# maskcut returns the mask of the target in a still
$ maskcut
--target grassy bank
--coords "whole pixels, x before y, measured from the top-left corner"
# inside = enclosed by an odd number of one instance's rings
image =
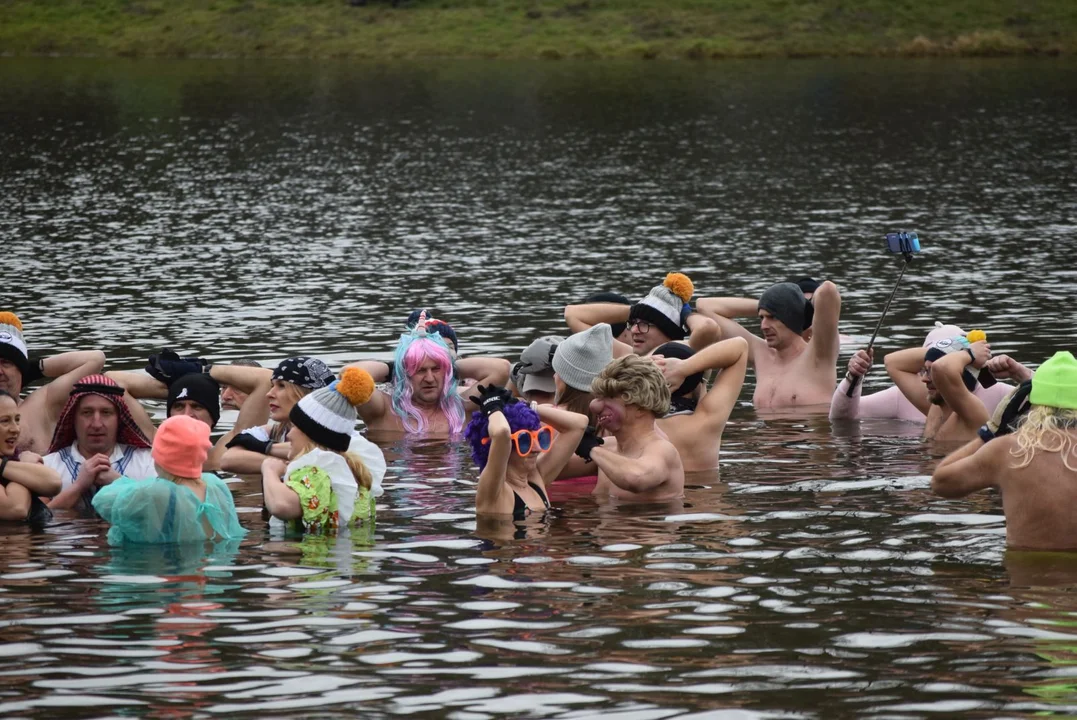
[[[976,56],[1077,53],[1077,3],[1073,0],[643,0],[406,0],[396,9],[384,0],[368,0],[367,7],[353,7],[345,0],[0,0],[0,53],[7,55],[68,54],[118,56],[343,57],[383,59],[424,57],[537,58],[710,58],[772,56]]]

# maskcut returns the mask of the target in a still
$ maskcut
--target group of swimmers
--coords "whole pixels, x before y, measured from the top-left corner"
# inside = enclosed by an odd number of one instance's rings
[[[42,521],[61,508],[97,513],[111,524],[110,542],[160,542],[232,538],[243,535],[228,488],[214,472],[261,473],[265,508],[273,520],[307,532],[341,532],[355,523],[372,521],[387,466],[380,447],[355,429],[360,417],[369,436],[417,434],[467,442],[479,473],[475,503],[478,514],[522,518],[548,510],[552,490],[569,487],[626,502],[663,502],[683,495],[686,473],[718,470],[722,434],[750,366],[755,374],[754,407],[809,415],[828,409],[833,422],[882,416],[924,423],[923,439],[964,444],[938,465],[931,486],[944,497],[959,497],[987,487],[1001,488],[1010,546],[1041,549],[1077,549],[1077,515],[1069,509],[1077,498],[1077,362],[1069,352],[1057,353],[1034,372],[1006,355],[992,355],[984,333],[938,324],[922,345],[889,353],[884,362],[894,386],[862,398],[860,379],[872,369],[874,352],[860,349],[849,361],[845,380],[837,381],[841,295],[833,282],[808,279],[774,284],[758,298],[693,298],[694,286],[687,276],[673,272],[636,303],[610,292],[564,308],[568,335],[537,338],[516,362],[490,357],[460,357],[456,329],[424,309],[409,315],[392,361],[362,360],[345,366],[338,376],[317,357],[289,357],[270,370],[251,360],[223,364],[163,351],[149,357],[146,372],[104,371],[105,356],[99,351],[72,352],[34,361],[27,350],[20,321],[12,312],[0,315],[0,519]],[[222,404],[239,411],[233,428],[213,444],[209,435],[220,418]],[[165,399],[167,419],[156,428],[140,399]],[[736,319],[756,315],[762,334],[753,334]],[[51,380],[23,398],[24,388],[41,379]]]

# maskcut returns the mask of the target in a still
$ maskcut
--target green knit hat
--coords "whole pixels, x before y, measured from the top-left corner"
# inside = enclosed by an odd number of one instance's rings
[[[1077,410],[1077,360],[1069,351],[1060,351],[1045,362],[1034,372],[1030,397],[1030,404],[1059,408]]]

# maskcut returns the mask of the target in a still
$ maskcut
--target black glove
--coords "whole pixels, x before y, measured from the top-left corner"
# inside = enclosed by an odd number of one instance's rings
[[[146,372],[169,387],[177,379],[185,375],[193,373],[204,373],[211,364],[202,358],[192,357],[182,358],[172,350],[164,349],[158,354],[149,356]]]
[[[604,440],[596,434],[595,429],[589,426],[585,431],[575,450],[575,454],[588,462],[592,462],[591,453],[594,448],[604,444]]]
[[[1032,387],[1032,380],[1027,380],[1012,391],[1000,401],[989,421],[979,429],[978,435],[985,443],[996,437],[1002,436],[1013,432],[1019,418],[1029,410],[1030,406],[1029,398]]]
[[[274,444],[272,440],[264,441],[247,432],[243,432],[238,434],[230,441],[226,445],[227,448],[238,447],[269,456]]]
[[[487,386],[479,385],[474,388],[478,391],[479,395],[470,396],[470,400],[476,404],[486,417],[488,417],[495,412],[503,412],[505,406],[516,402],[516,400],[508,390],[502,387],[494,385]]]

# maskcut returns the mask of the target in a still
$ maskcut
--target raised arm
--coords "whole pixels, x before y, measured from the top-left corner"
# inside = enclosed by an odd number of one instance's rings
[[[653,444],[640,458],[627,458],[602,446],[597,446],[591,450],[591,456],[600,469],[614,485],[623,490],[635,493],[642,493],[658,487],[668,479],[670,468],[677,464],[676,449],[670,444]]]
[[[695,412],[704,414],[708,419],[717,418],[724,424],[740,394],[746,374],[749,350],[747,341],[739,337],[733,337],[715,344],[697,353],[685,362],[689,363],[699,359],[706,369],[717,369],[721,370],[715,383],[698,404]]]
[[[551,483],[556,479],[572,457],[588,425],[588,416],[561,409],[551,405],[542,405],[537,408],[540,420],[548,424],[556,430],[557,434],[549,451],[539,458],[536,465],[545,483]]]
[[[136,399],[166,399],[168,395],[168,386],[159,380],[143,372],[129,371],[110,371],[104,374],[126,390],[129,395]]]
[[[900,390],[907,400],[926,416],[931,406],[926,388],[919,376],[919,372],[923,368],[926,349],[921,347],[905,349],[887,354],[884,360],[885,366],[891,379]]]
[[[570,330],[574,333],[581,332],[597,324],[602,323],[614,324],[628,322],[631,306],[617,303],[591,303],[589,304],[569,305],[565,307],[564,318]]]
[[[375,383],[385,383],[389,381],[392,371],[392,363],[388,361],[372,360],[362,360],[345,365],[341,372],[350,367],[356,367],[364,370],[371,376]]]
[[[961,448],[948,455],[937,467],[932,477],[931,487],[933,492],[940,496],[950,498],[960,498],[976,491],[995,486],[998,480],[998,469],[1005,466],[1008,461],[1006,456],[1010,443],[1002,438],[985,444],[978,436]]]
[[[456,360],[456,369],[458,378],[462,380],[474,380],[473,385],[496,386],[502,387],[507,386],[511,370],[511,365],[508,360],[489,357],[471,357]],[[470,398],[474,391],[470,385],[459,388],[459,394],[467,412],[471,412],[477,408]]]
[[[686,326],[689,331],[688,345],[697,352],[721,340],[722,336],[721,328],[716,321],[695,311],[686,318]]]
[[[852,375],[858,378],[851,397],[848,396],[850,381],[846,376],[839,382],[832,397],[831,406],[829,414],[829,419],[854,419],[861,416],[860,408],[863,380],[872,367],[874,356],[874,348],[859,350],[850,358],[847,375]]]
[[[212,365],[209,370],[210,376],[220,384],[229,386],[249,395],[254,396],[260,393],[264,395],[271,385],[273,371],[267,368],[223,364],[221,365]]]
[[[984,340],[972,344],[970,349],[972,353],[961,351],[951,353],[934,362],[931,367],[932,381],[948,406],[956,413],[966,427],[976,430],[989,419],[990,415],[983,402],[967,389],[963,381],[962,375],[967,366],[977,369],[981,368],[990,358],[990,348]]]
[[[213,471],[219,469],[228,444],[240,433],[247,429],[266,423],[268,419],[268,401],[266,394],[271,374],[259,379],[259,384],[253,387],[247,401],[243,403],[233,428],[218,440],[209,454],[203,468],[208,471]],[[240,366],[223,366],[229,368],[235,367],[247,370],[258,370],[258,368],[251,368]]]
[[[479,476],[476,498],[476,512],[496,512],[499,499],[503,491],[509,455],[511,451],[510,426],[503,413],[497,410],[491,414],[488,421],[489,451],[486,464]]]
[[[748,344],[748,364],[754,363],[755,353],[764,351],[767,343],[761,338],[755,335],[732,318],[736,317],[755,316],[758,311],[758,302],[750,299],[726,298],[714,297],[710,298],[699,298],[696,302],[697,312],[711,319],[718,324],[721,336],[726,338],[739,337],[744,339]],[[752,307],[750,312],[747,305],[751,301]],[[727,316],[725,312],[732,313]]]
[[[812,299],[814,310],[812,325],[812,334],[809,349],[819,364],[835,366],[840,347],[838,326],[841,309],[841,296],[838,288],[832,281],[824,281],[814,293]]]

